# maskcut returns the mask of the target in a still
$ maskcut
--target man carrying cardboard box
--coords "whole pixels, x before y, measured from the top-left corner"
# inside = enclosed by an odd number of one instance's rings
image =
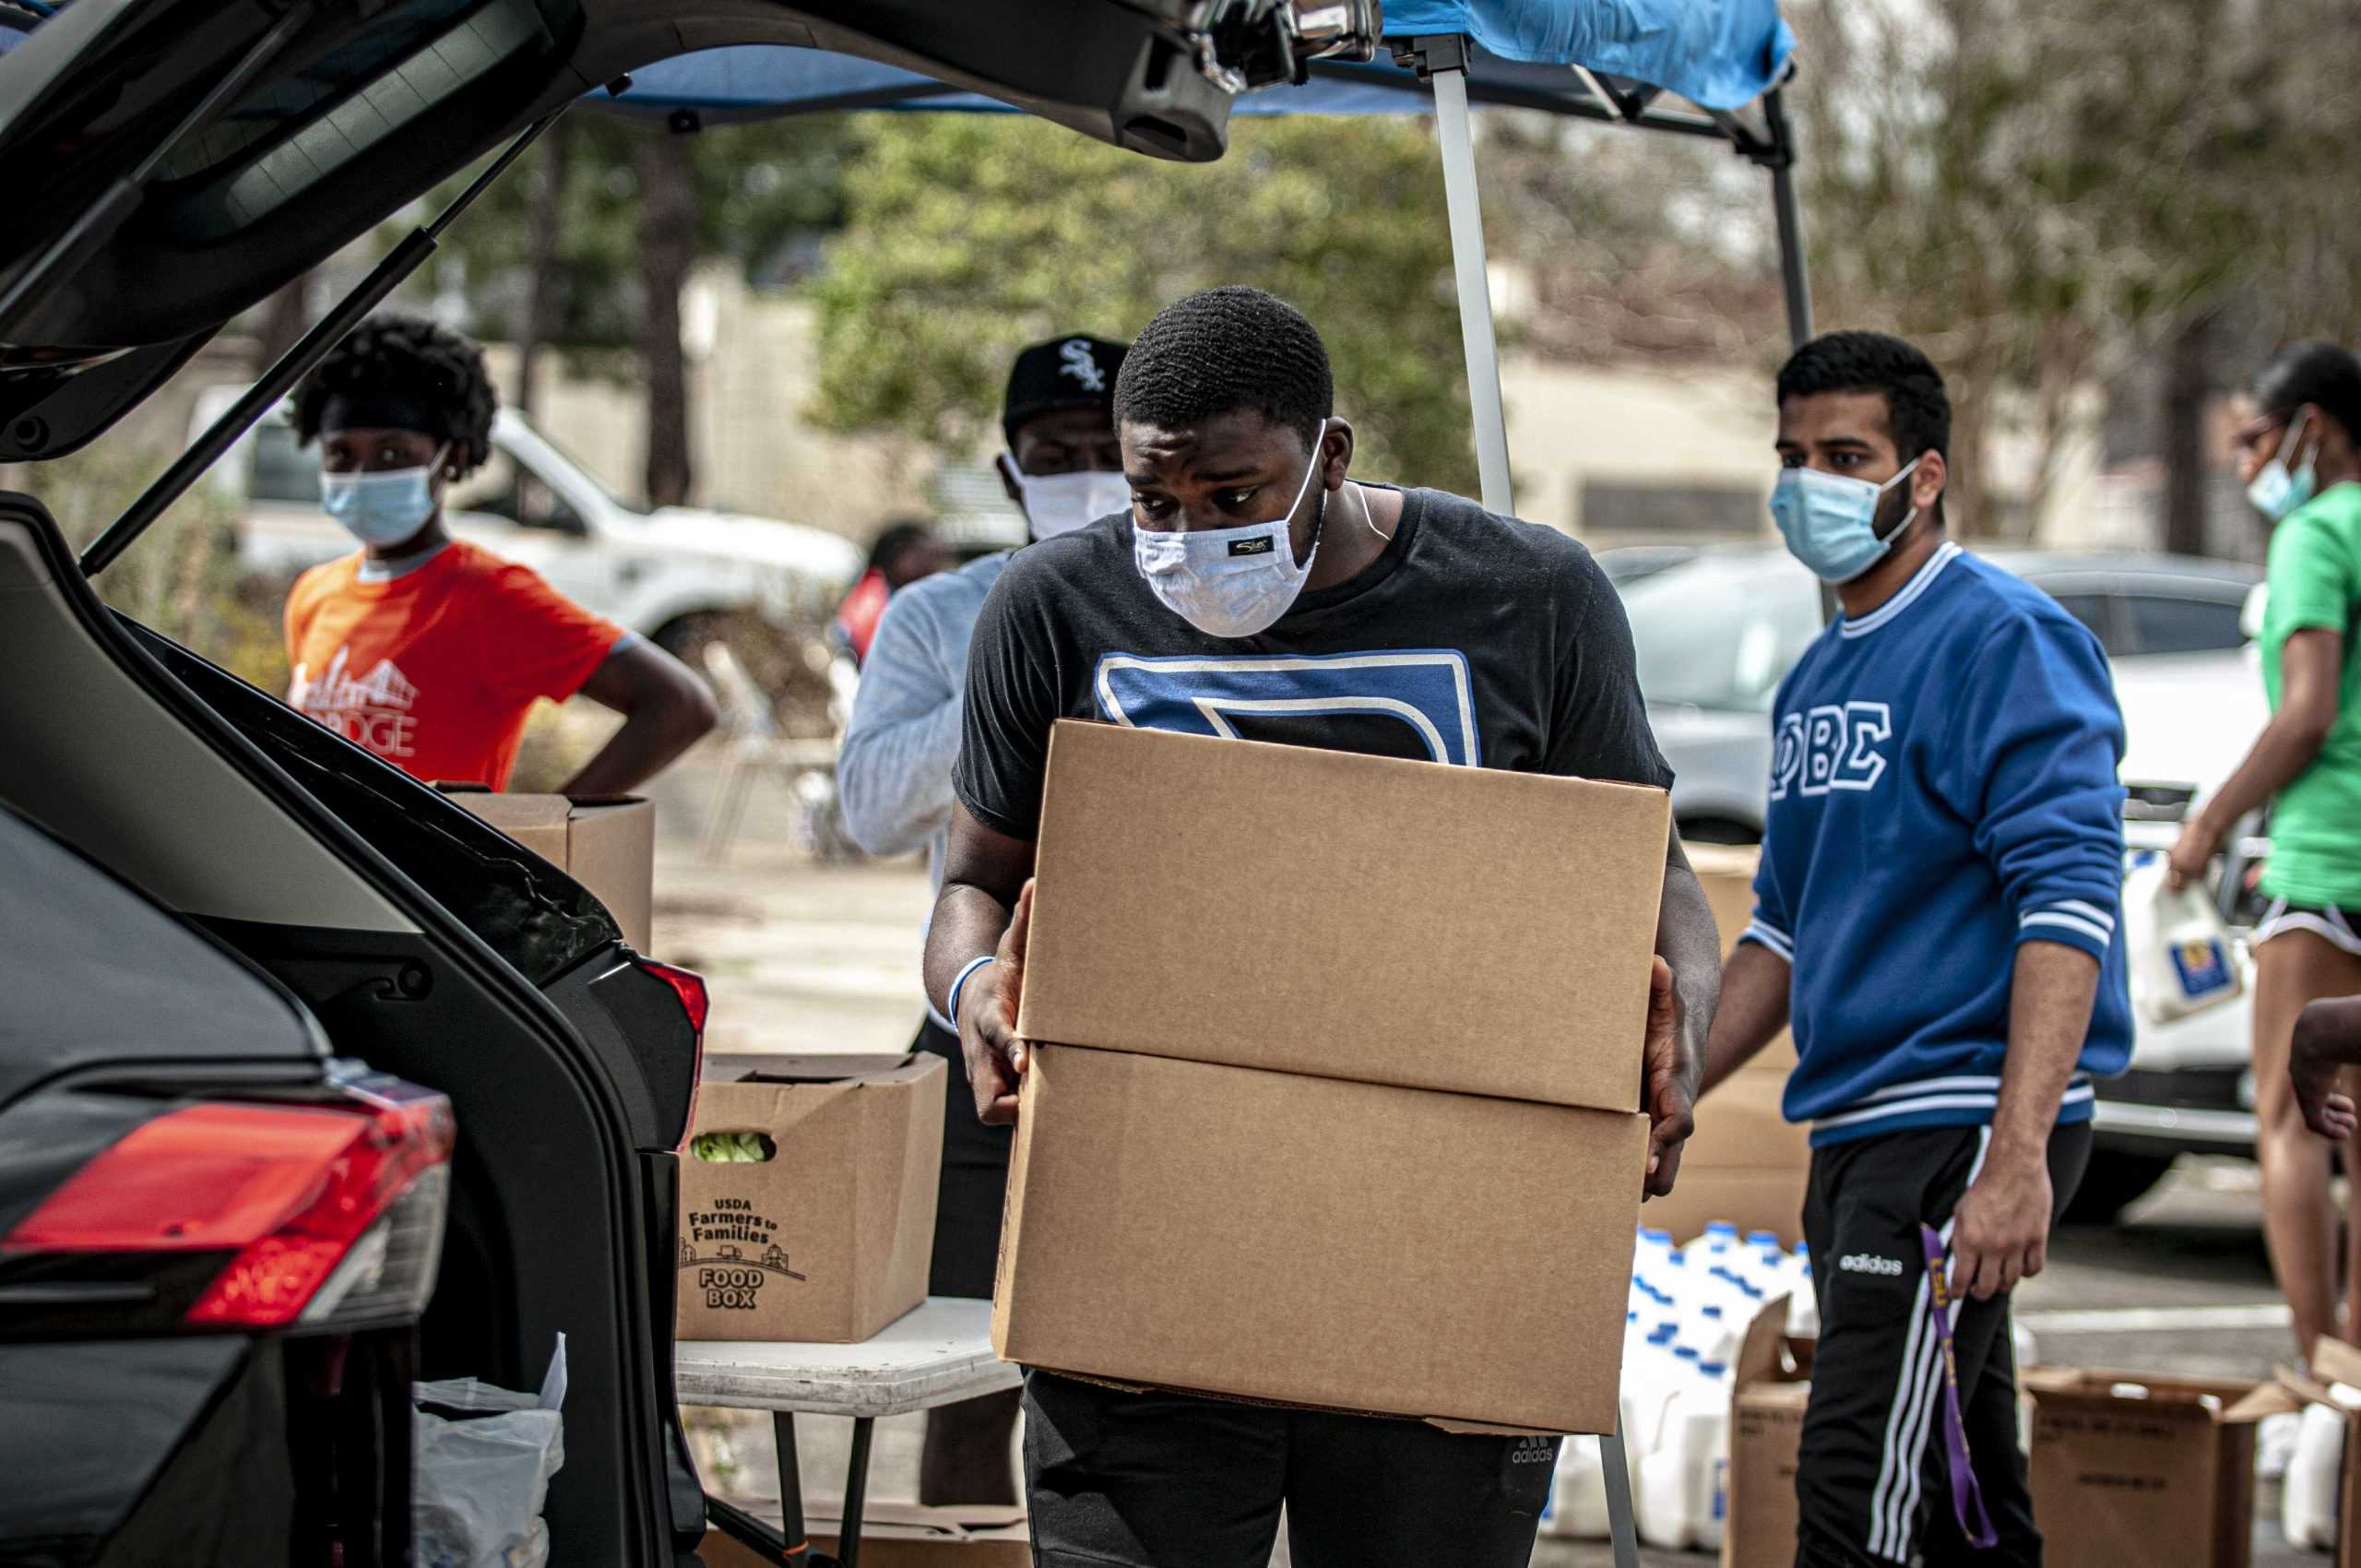
[[[2080,1180],[2091,1148],[2092,1076],[2122,1070],[2131,1038],[2124,952],[2116,926],[2122,871],[2121,721],[2098,640],[2048,598],[1943,538],[1950,406],[1940,374],[1916,349],[1882,334],[1846,332],[1806,344],[1778,375],[1780,477],[1771,509],[1792,552],[1835,589],[1844,608],[1779,688],[1768,820],[1752,921],[1726,966],[1704,1085],[1710,1092],[1791,1021],[1799,1060],[1783,1097],[1787,1119],[1812,1123],[1813,1158],[1804,1216],[1821,1324],[1797,1476],[1799,1564],[2038,1563],[2041,1550],[2017,1443],[2008,1291],[2043,1266],[2048,1230]]]
[[[1449,763],[1666,786],[1670,778],[1645,720],[1621,605],[1585,550],[1555,531],[1492,515],[1450,494],[1347,481],[1356,436],[1337,417],[1325,348],[1310,321],[1268,293],[1232,287],[1190,296],[1163,310],[1129,350],[1115,394],[1132,508],[1013,557],[982,610],[972,647],[946,873],[927,949],[929,993],[955,1026],[983,1119],[1013,1119],[1026,1049],[1014,1036],[1038,822],[1052,724],[1062,717]],[[1384,1561],[1524,1564],[1548,1491],[1554,1443],[1449,1433],[1418,1423],[1112,1389],[1036,1371],[1026,1380],[1026,1462],[1037,1562],[1163,1568],[1264,1568],[1284,1503],[1296,1561],[1310,1568]],[[1648,1187],[1671,1188],[1719,965],[1712,917],[1676,838],[1667,847],[1643,1090],[1653,1124]],[[1321,830],[1321,800],[1238,800],[1238,832],[1277,838]],[[1142,832],[1156,830],[1153,793],[1135,802]]]

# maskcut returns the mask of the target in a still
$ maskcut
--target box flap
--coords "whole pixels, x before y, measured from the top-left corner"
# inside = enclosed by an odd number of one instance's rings
[[[854,1055],[755,1053],[708,1054],[704,1058],[702,1081],[706,1084],[750,1083],[799,1084],[826,1084],[894,1075],[917,1065],[914,1053]]]
[[[1636,1110],[1639,1058],[1669,825],[1668,796],[1653,789],[1061,720],[1054,731],[1041,823],[1030,949],[1018,1031],[1030,1039],[1328,1077],[1619,1111]],[[1318,833],[1271,833],[1314,801]]]
[[[2324,1334],[2315,1343],[2310,1362],[2311,1372],[2318,1381],[2361,1388],[2361,1348]]]
[[[988,1532],[1024,1530],[1029,1518],[1024,1504],[931,1506],[910,1502],[884,1499],[866,1502],[862,1515],[864,1538],[873,1534],[914,1539],[963,1540]],[[806,1501],[804,1515],[807,1528],[812,1534],[835,1535],[840,1531],[842,1511],[838,1499]]]
[[[574,804],[564,796],[543,794],[517,794],[469,791],[458,797],[458,802],[481,819],[505,832],[546,830],[565,825]]]
[[[1773,1383],[1788,1381],[1785,1352],[1785,1328],[1788,1312],[1788,1299],[1785,1295],[1766,1302],[1750,1323],[1736,1356],[1732,1380],[1734,1387],[1742,1389],[1750,1383]]]

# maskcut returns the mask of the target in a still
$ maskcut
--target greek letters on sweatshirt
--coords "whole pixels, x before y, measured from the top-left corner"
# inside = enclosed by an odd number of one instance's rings
[[[1987,1124],[1993,1117],[2006,1053],[2015,950],[2023,942],[2057,942],[2091,954],[2103,966],[2093,1016],[2058,1120],[2070,1124],[2092,1115],[2092,1078],[2122,1071],[2132,1043],[2127,970],[2117,919],[2122,874],[2122,725],[2105,654],[2094,636],[2038,589],[1947,542],[1907,584],[1871,614],[1829,625],[1782,683],[1774,704],[1775,740],[1766,835],[1748,940],[1790,963],[1792,1024],[1800,1061],[1784,1094],[1786,1118],[1811,1123],[1814,1146],[1916,1127]]]

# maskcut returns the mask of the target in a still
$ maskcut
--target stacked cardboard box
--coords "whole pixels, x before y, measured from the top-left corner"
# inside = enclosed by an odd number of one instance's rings
[[[836,1342],[862,1341],[923,1301],[930,1265],[941,1154],[946,1063],[931,1054],[897,1057],[718,1056],[706,1058],[689,1145],[681,1160],[676,1337],[690,1340]]]
[[[1025,1083],[996,1295],[994,1344],[1005,1359],[1102,1381],[1429,1419],[1444,1425],[1574,1432],[1612,1427],[1631,1239],[1645,1162],[1646,1120],[1633,1110],[1669,809],[1654,790],[1062,722],[1053,739],[1019,1033],[1038,1045]]]
[[[1679,1241],[1695,1236],[1712,1220],[1730,1220],[1747,1230],[1774,1230],[1789,1246],[1801,1240],[1801,1212],[1809,1163],[1807,1129],[1786,1123],[1780,1110],[1786,1083],[1797,1062],[1792,1037],[1785,1030],[1751,1062],[1698,1104],[1696,1131],[1685,1149],[1675,1193],[1644,1206],[1642,1223],[1668,1229]],[[1692,844],[1687,850],[1711,906],[1726,951],[1734,948],[1750,919],[1756,849]]]
[[[470,786],[440,786],[453,802],[563,871],[606,907],[629,946],[643,954],[652,953],[653,806],[638,797],[572,798],[561,795],[497,793]]]
[[[1025,1513],[1020,1507],[936,1507],[890,1501],[871,1501],[865,1508],[859,1556],[865,1568],[1026,1568],[1031,1561]],[[706,1568],[771,1568],[770,1562],[717,1530],[708,1530],[698,1550]],[[815,1505],[806,1519],[814,1557],[839,1557],[836,1516]]]
[[[2028,1460],[2035,1511],[2049,1560],[2058,1562],[2174,1562],[2198,1568],[2245,1568],[2249,1560],[2254,1496],[2255,1422],[2279,1406],[2271,1388],[2246,1382],[2123,1372],[2037,1367],[2025,1370],[2021,1383],[2034,1408]]]
[[[1784,1299],[1769,1303],[1750,1326],[1732,1371],[1732,1416],[1726,1471],[1726,1509],[1721,1557],[1725,1568],[1792,1568],[1796,1553],[1797,1506],[1795,1487],[1813,1342],[1785,1337],[1786,1305]]]

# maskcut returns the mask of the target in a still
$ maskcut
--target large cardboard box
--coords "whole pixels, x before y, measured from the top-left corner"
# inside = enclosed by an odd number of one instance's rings
[[[1793,1568],[1798,1515],[1796,1479],[1804,1413],[1810,1389],[1807,1377],[1811,1342],[1785,1339],[1785,1299],[1768,1304],[1750,1326],[1733,1370],[1732,1421],[1726,1480],[1726,1508],[1721,1559],[1725,1568]]]
[[[2361,1389],[2361,1348],[2326,1335],[2315,1341],[2308,1372],[2302,1373],[2282,1367],[2274,1384],[2258,1391],[2253,1403],[2264,1414],[2301,1411],[2307,1405],[2319,1405],[2333,1411],[2344,1422],[2341,1472],[2338,1483],[2338,1520],[2333,1568],[2361,1568],[2361,1411],[2332,1396],[2331,1385]]]
[[[1551,1431],[1610,1431],[1615,1419],[1629,1252],[1645,1154],[1645,1117],[1067,1047],[1038,1047],[1023,1087],[993,1321],[994,1348],[1004,1359],[1124,1384],[1157,1385],[1259,1400]]]
[[[995,1302],[994,1344],[1005,1359],[1106,1382],[1522,1431],[1597,1431],[1614,1421],[1622,1315],[1647,1129],[1636,1108],[1647,980],[1669,817],[1660,791],[1064,722],[1052,742],[1020,1033],[1038,1042],[1023,1091]],[[1318,802],[1319,832],[1264,831]]]
[[[1669,822],[1669,798],[1659,790],[1061,720],[1054,731],[1040,832],[1029,954],[1017,1031],[1028,1039],[1424,1088],[1620,1110],[1632,1108]]]
[[[2168,1562],[2197,1568],[2244,1568],[2249,1559],[2254,1495],[2254,1422],[2279,1407],[2272,1389],[2248,1383],[2135,1372],[2036,1367],[2025,1370],[2022,1384],[2034,1402],[2028,1464],[2035,1518],[2045,1535],[2048,1558],[2060,1563]]]
[[[679,1339],[860,1342],[923,1301],[931,1262],[947,1070],[940,1057],[918,1052],[899,1058],[708,1056],[694,1112],[691,1144],[680,1162]],[[754,1163],[699,1158],[700,1134],[750,1132],[768,1140],[773,1158]]]
[[[445,792],[456,802],[567,873],[603,904],[621,929],[626,944],[641,954],[652,954],[653,806],[637,796],[577,800],[560,795],[504,793],[445,786]]]
[[[860,1557],[864,1568],[1028,1568],[1031,1561],[1026,1516],[1022,1509],[975,1507],[932,1507],[887,1500],[870,1502],[864,1509]],[[718,1530],[708,1529],[698,1550],[706,1568],[771,1568],[761,1558]],[[836,1516],[814,1504],[806,1516],[811,1546],[816,1554],[836,1557],[838,1526]]]

